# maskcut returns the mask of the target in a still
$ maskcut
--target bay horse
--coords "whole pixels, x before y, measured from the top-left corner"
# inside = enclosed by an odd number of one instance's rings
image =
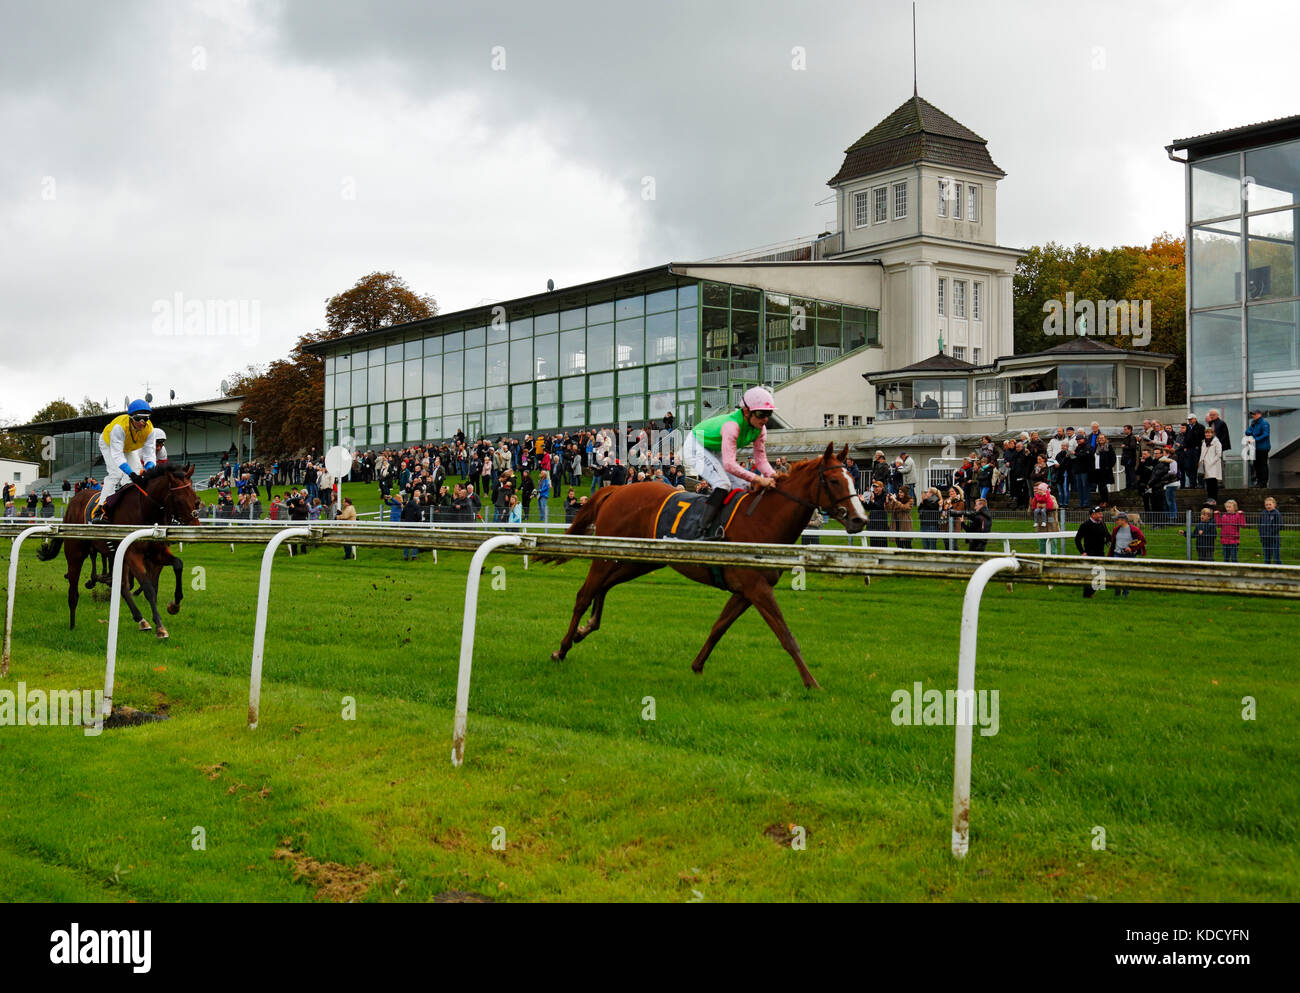
[[[728,629],[751,605],[757,609],[795,663],[806,688],[821,688],[808,669],[772,592],[783,570],[728,567],[718,569],[702,566],[593,560],[587,578],[578,592],[570,625],[552,660],[561,661],[573,645],[599,629],[606,595],[613,587],[669,565],[687,578],[707,585],[724,587],[731,595],[690,668],[699,675],[710,653]],[[850,535],[861,531],[868,521],[849,470],[844,467],[848,446],[836,457],[831,443],[822,456],[797,463],[770,488],[736,498],[747,503],[761,499],[761,512],[751,514],[741,507],[728,508],[727,540],[739,542],[792,544],[798,540],[816,508],[841,521]],[[664,483],[647,482],[601,488],[578,512],[566,533],[609,537],[654,538],[658,513],[676,490]],[[586,626],[578,626],[589,604],[593,610]],[[564,562],[563,556],[546,556],[539,561]]]
[[[193,465],[177,466],[164,463],[142,473],[143,486],[128,482],[117,503],[108,513],[112,524],[145,526],[171,524],[194,525],[200,523],[200,501],[192,485]],[[171,553],[163,542],[136,542],[126,550],[121,594],[141,631],[151,630],[131,594],[132,578],[138,583],[150,606],[157,639],[169,637],[157,608],[157,580],[164,564],[173,567],[176,579],[176,597],[167,608],[169,613],[176,614],[182,597],[182,562]],[[85,559],[94,551],[108,559],[113,554],[107,541],[53,538],[45,542],[37,552],[38,560],[51,561],[63,547],[68,567],[65,577],[69,582],[68,603],[71,629],[75,629],[75,616],[79,597],[78,584]],[[63,523],[80,524],[86,522],[86,511],[96,491],[84,489],[69,502]]]

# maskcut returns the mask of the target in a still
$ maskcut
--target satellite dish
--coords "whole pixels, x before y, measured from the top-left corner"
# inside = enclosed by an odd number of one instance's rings
[[[228,381],[223,379],[220,383],[220,390],[223,395],[228,395],[229,391],[229,385]]]
[[[173,388],[171,391],[170,389],[170,398],[173,402],[174,401],[176,396],[175,391]]]
[[[555,287],[554,280],[549,278],[547,281],[547,288],[548,292],[553,292]]]
[[[153,399],[153,394],[147,391],[144,398],[146,403],[152,403]]]

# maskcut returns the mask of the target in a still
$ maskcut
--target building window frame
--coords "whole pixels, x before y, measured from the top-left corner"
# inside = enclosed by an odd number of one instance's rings
[[[980,185],[967,183],[967,219],[972,223],[979,223],[980,219]]]
[[[963,215],[962,207],[963,185],[960,181],[954,181],[953,188],[953,200],[952,219],[957,220],[961,220]]]
[[[938,189],[937,212],[937,216],[941,218],[946,218],[948,214],[947,207],[948,193],[950,180],[945,177],[939,177],[937,184]]]
[[[888,185],[874,187],[872,191],[873,203],[873,210],[872,223],[886,223],[888,219],[889,208],[888,197]]]
[[[937,312],[938,316],[942,317],[946,316],[945,312],[946,300],[946,283],[947,281],[945,277],[939,277],[937,283]]]
[[[982,289],[983,283],[980,281],[973,281],[971,291],[971,319],[975,321],[982,321]]]
[[[908,202],[907,191],[908,185],[906,180],[892,184],[894,204],[893,217],[894,221],[905,219],[908,215]]]
[[[960,319],[966,319],[966,303],[967,281],[954,279],[953,284],[953,317]]]
[[[870,190],[855,191],[854,198],[855,229],[865,227],[870,224]]]

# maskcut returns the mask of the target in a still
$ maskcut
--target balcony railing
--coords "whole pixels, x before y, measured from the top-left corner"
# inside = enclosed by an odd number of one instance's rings
[[[817,236],[794,239],[701,260],[705,262],[784,262],[819,261],[843,251],[843,236],[841,231]]]
[[[877,421],[891,421],[929,419],[950,419],[967,417],[967,405],[948,404],[934,407],[919,407],[878,410],[876,416]]]

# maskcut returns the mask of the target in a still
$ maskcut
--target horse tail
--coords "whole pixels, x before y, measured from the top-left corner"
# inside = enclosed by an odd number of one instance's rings
[[[580,507],[572,522],[564,533],[571,535],[588,535],[595,523],[602,505],[619,487],[608,486],[601,489],[585,504]],[[554,565],[568,560],[567,556],[549,555],[533,558],[534,562]]]
[[[38,560],[43,562],[52,560],[56,557],[62,546],[63,542],[63,538],[46,539],[37,549],[37,556]]]

